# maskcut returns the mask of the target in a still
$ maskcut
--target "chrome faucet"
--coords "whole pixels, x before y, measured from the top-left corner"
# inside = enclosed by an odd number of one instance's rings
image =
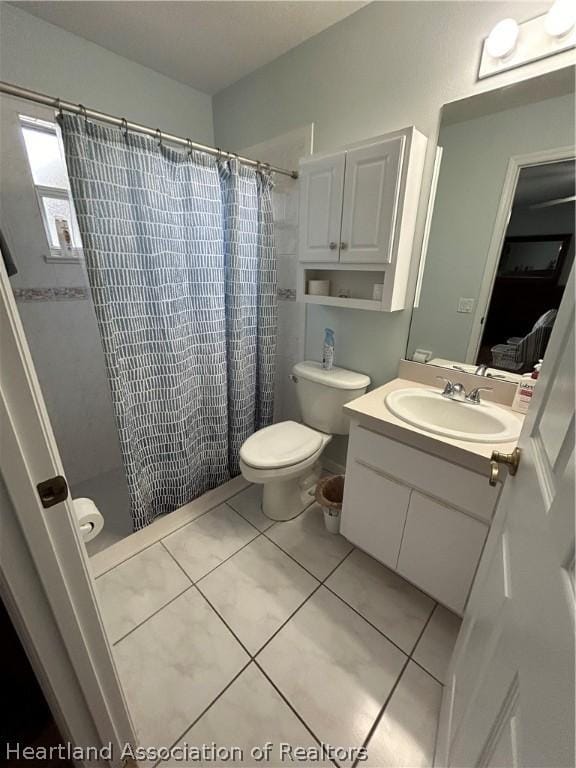
[[[467,394],[463,385],[458,382],[454,383],[450,380],[444,377],[437,376],[436,378],[445,382],[444,388],[441,395],[449,399],[465,402],[476,405],[481,403],[480,394],[481,391],[491,391],[493,387],[476,387]]]
[[[484,364],[479,364],[476,368],[474,372],[475,375],[482,376],[486,376],[487,374],[488,369],[488,365]]]
[[[465,387],[460,383],[454,383],[449,379],[441,376],[437,376],[436,378],[445,382],[445,386],[441,395],[447,398],[457,400],[464,400],[466,396]]]

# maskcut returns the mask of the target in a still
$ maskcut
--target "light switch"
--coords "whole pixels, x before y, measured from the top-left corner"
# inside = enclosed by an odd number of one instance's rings
[[[473,311],[474,303],[474,298],[459,298],[457,310],[458,313],[470,313]]]

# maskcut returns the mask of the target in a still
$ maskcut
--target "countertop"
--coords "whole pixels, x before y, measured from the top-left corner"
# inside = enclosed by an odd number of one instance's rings
[[[385,396],[393,391],[408,388],[419,388],[440,393],[442,389],[406,379],[398,378],[348,403],[344,408],[352,420],[373,431],[428,453],[461,465],[478,473],[488,475],[490,458],[494,450],[509,453],[516,447],[517,441],[505,443],[481,443],[457,440],[441,435],[434,434],[410,425],[390,412],[385,403]],[[506,405],[498,405],[518,419],[522,426],[524,415],[516,412]]]

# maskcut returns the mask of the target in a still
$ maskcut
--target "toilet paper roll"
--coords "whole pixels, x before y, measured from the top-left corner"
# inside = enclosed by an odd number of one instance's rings
[[[308,280],[308,295],[328,296],[330,293],[330,280]]]
[[[79,498],[71,500],[73,503],[74,513],[84,541],[88,542],[95,538],[101,531],[104,525],[104,521],[103,517],[92,500],[88,498]]]

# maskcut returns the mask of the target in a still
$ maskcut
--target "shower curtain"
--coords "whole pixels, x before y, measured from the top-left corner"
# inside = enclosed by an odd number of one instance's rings
[[[103,346],[129,491],[134,530],[142,528],[158,516],[172,511],[239,473],[238,451],[245,438],[272,420],[276,321],[276,264],[274,251],[270,177],[233,161],[223,163],[204,153],[176,151],[146,137],[92,123],[79,116],[60,116],[69,176],[81,234],[89,282]]]

